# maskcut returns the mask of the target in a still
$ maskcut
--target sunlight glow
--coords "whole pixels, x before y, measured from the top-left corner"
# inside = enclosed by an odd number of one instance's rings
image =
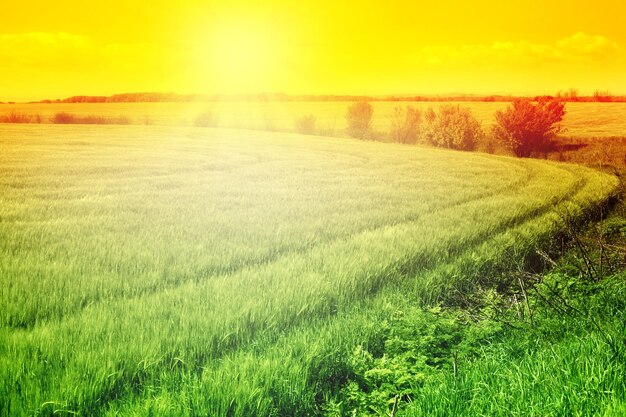
[[[210,74],[215,89],[226,91],[245,93],[255,89],[255,87],[272,78],[272,73],[277,63],[278,48],[275,36],[269,28],[262,26],[255,22],[239,21],[221,25],[213,29],[209,35],[199,41],[199,51],[197,56],[202,61],[200,65],[206,74]]]

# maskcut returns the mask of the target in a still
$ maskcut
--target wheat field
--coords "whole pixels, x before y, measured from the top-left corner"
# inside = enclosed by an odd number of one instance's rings
[[[614,178],[585,167],[420,147],[283,133],[189,127],[18,125],[0,125],[0,389],[1,414],[14,416],[71,414],[90,415],[311,415],[333,385],[344,353],[371,340],[392,306],[435,303],[445,292],[458,291],[514,254],[531,250],[558,228],[559,210],[578,211],[607,199],[617,185]]]

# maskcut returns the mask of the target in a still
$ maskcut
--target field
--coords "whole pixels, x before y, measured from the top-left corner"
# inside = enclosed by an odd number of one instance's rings
[[[379,333],[398,311],[436,305],[444,295],[468,290],[488,274],[533,251],[557,230],[561,213],[578,213],[605,200],[617,187],[615,178],[581,166],[354,140],[259,131],[158,126],[88,126],[0,124],[0,413],[7,415],[205,415],[218,416],[317,415],[345,380],[342,370],[355,347],[380,344]],[[108,105],[112,114],[126,113],[131,119],[146,111],[158,123],[168,124],[159,104]],[[274,119],[277,127],[291,125],[291,118],[300,112],[296,102],[284,119]],[[319,110],[305,109],[323,119],[337,103],[319,103]],[[91,113],[95,104],[67,106]]]
[[[102,103],[80,104],[30,104],[0,105],[0,118],[13,112],[21,114],[40,115],[42,122],[47,122],[59,111],[83,116],[98,115],[111,118],[126,117],[134,124],[148,124],[178,126],[194,125],[199,115],[211,114],[208,122],[211,126],[226,127],[239,127],[266,130],[293,131],[296,119],[311,114],[316,117],[316,127],[319,133],[330,136],[345,136],[346,121],[344,116],[349,103],[345,102],[217,102],[215,103]],[[586,138],[622,136],[626,135],[626,103],[567,103],[567,113],[564,120],[567,136]],[[374,102],[373,128],[381,132],[389,132],[395,108],[409,105],[422,109],[430,107],[437,108],[442,103],[410,102]],[[507,107],[509,103],[463,102],[455,103],[470,108],[486,130],[494,121],[494,112]]]

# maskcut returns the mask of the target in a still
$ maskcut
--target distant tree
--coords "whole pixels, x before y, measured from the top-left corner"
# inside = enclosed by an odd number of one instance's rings
[[[373,113],[372,105],[366,101],[360,101],[352,104],[347,108],[346,118],[348,125],[348,134],[353,137],[362,139],[367,137],[371,127],[371,121]]]
[[[596,90],[593,95],[594,101],[599,102],[609,102],[613,101],[613,95],[607,90]]]
[[[392,118],[391,135],[392,140],[400,143],[413,144],[417,142],[420,132],[422,117],[420,110],[412,107],[413,106],[409,106],[404,110],[398,106],[394,110],[394,114]]]
[[[297,133],[303,134],[312,135],[316,133],[316,119],[314,115],[310,114],[308,115],[302,116],[296,119],[295,125]]]
[[[494,137],[507,145],[517,156],[528,157],[533,152],[543,150],[549,139],[562,131],[561,122],[565,113],[565,103],[557,99],[540,97],[536,103],[527,98],[515,99],[507,110],[500,110],[495,113],[496,123],[493,128]]]
[[[430,107],[425,114],[425,125],[422,140],[427,143],[440,147],[459,150],[465,150],[470,151],[474,149],[478,141],[484,134],[479,122],[472,114],[469,108],[460,107],[459,105],[445,104],[440,107],[437,113]]]

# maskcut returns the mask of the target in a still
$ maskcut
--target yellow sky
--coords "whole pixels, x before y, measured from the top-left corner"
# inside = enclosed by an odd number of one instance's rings
[[[626,95],[626,0],[570,1],[529,0],[523,1],[368,1],[294,1],[258,0],[201,1],[193,0],[163,1],[113,0],[89,3],[83,0],[27,1],[5,3],[0,18],[0,101],[67,97],[71,95],[107,95],[123,92],[156,91],[186,93],[242,93],[271,92],[327,94],[403,94],[492,93],[541,94],[577,87],[583,95],[598,89]]]

